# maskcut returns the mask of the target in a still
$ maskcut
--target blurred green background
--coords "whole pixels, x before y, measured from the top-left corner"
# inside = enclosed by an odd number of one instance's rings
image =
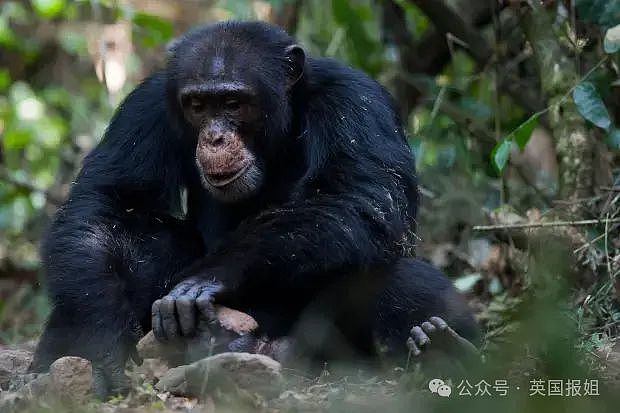
[[[388,88],[399,103],[417,162],[422,196],[417,253],[448,273],[468,298],[488,336],[484,350],[489,359],[485,368],[499,377],[602,377],[608,401],[620,384],[620,245],[620,128],[620,12],[619,0],[270,0],[171,1],[167,0],[3,0],[0,4],[0,346],[32,346],[49,311],[38,253],[40,237],[65,197],[84,156],[98,143],[116,106],[142,78],[165,62],[165,44],[194,25],[226,19],[260,19],[279,24],[298,37],[301,44],[313,55],[335,57],[369,73]],[[591,399],[554,399],[550,401],[525,398],[510,408],[592,410]]]

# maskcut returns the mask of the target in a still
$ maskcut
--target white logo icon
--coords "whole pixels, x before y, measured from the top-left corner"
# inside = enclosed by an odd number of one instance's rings
[[[431,380],[428,385],[429,390],[433,393],[437,393],[439,396],[444,397],[449,397],[451,393],[451,387],[444,383],[444,381],[436,378]]]

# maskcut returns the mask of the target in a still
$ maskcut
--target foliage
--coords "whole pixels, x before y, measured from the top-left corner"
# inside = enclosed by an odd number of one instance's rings
[[[595,125],[606,130],[611,126],[611,121],[609,113],[606,108],[605,105],[597,91],[595,86],[590,82],[582,82],[577,86],[573,92],[573,98],[577,107],[577,108],[583,117]]]

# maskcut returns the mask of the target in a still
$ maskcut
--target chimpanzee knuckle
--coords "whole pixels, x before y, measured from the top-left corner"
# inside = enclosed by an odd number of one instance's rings
[[[417,344],[422,345],[429,341],[428,337],[422,329],[421,327],[417,326],[413,328],[412,335]]]
[[[175,301],[176,301],[173,297],[169,296],[165,296],[161,301],[160,307],[162,311],[164,311],[168,312],[173,310],[175,305]]]
[[[151,308],[151,312],[152,316],[159,314],[161,302],[159,299],[154,301]]]
[[[211,306],[212,304],[212,298],[209,296],[201,295],[200,297],[196,298],[195,302],[197,307],[201,309],[205,309]]]
[[[185,295],[180,297],[175,301],[177,309],[182,308],[182,309],[186,309],[192,307],[196,305],[195,299],[194,298],[190,296]]]
[[[449,327],[446,321],[445,322],[442,318],[434,316],[435,317],[431,317],[429,320],[436,328],[443,331],[447,329]]]
[[[422,323],[421,327],[424,332],[428,335],[428,334],[432,334],[436,332],[437,330],[437,328],[431,323],[427,321],[423,323]]]

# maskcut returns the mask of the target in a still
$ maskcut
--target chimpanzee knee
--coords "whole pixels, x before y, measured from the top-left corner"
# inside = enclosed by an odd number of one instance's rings
[[[479,344],[481,335],[479,328],[466,301],[454,287],[452,281],[431,265],[420,260],[409,258],[402,258],[394,266],[386,287],[379,300],[374,329],[375,336],[385,347],[389,353],[401,353],[407,350],[406,343],[412,333],[412,328],[430,323],[431,319],[439,318],[461,337],[475,344]]]

